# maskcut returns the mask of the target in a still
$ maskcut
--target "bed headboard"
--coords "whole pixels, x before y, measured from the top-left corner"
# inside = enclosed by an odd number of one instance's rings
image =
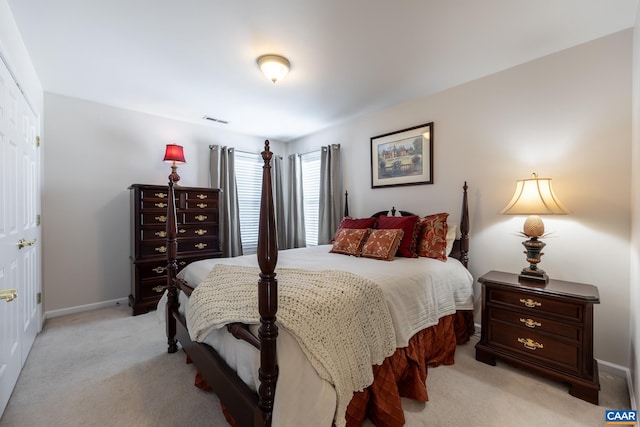
[[[455,240],[450,256],[457,259],[467,268],[469,257],[468,253],[469,249],[469,224],[468,201],[468,186],[465,180],[463,187],[463,192],[460,227],[460,237]],[[401,210],[397,211],[395,207],[392,207],[390,211],[386,210],[380,211],[373,214],[372,217],[378,217],[383,215],[387,215],[391,211],[391,216],[395,216],[397,212],[402,216],[420,216],[416,214],[408,211]],[[349,216],[348,201],[348,192],[345,191],[345,202],[344,217]]]

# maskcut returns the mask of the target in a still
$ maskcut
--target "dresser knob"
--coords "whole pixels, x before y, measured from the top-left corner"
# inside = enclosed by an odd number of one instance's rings
[[[523,318],[519,318],[520,322],[526,324],[524,325],[530,328],[542,327],[541,326],[543,325],[541,323],[529,318],[525,319]]]
[[[203,221],[207,219],[207,216],[203,215],[199,215],[194,218],[198,220],[199,221]]]
[[[536,342],[529,338],[522,338],[518,337],[517,341],[522,344],[527,349],[535,351],[535,350],[544,348],[544,345],[540,343]]]
[[[164,246],[158,246],[160,247],[156,247],[155,250],[156,251],[161,253],[165,253],[167,250],[168,249]]]
[[[165,287],[166,286],[155,286],[157,287],[153,287],[152,290],[157,293],[160,293],[164,291]]]
[[[536,301],[529,298],[527,299],[520,299],[519,301],[525,305],[527,307],[532,308],[539,307],[542,305],[541,303]]]

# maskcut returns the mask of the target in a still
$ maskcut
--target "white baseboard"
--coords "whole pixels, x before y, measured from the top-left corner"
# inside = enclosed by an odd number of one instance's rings
[[[128,297],[118,299],[78,306],[62,309],[49,311],[45,312],[43,318],[43,322],[49,318],[53,318],[76,313],[93,310],[110,306],[124,304],[129,305]]]
[[[600,360],[597,360],[599,371],[606,372],[612,375],[624,378],[626,379],[627,386],[630,399],[631,406],[633,410],[637,410],[635,396],[631,374],[630,369],[623,366]]]

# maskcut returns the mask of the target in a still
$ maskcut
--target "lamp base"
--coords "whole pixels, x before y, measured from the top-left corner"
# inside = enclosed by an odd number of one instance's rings
[[[529,268],[524,268],[521,273],[518,277],[520,281],[533,282],[539,284],[547,284],[549,280],[548,275],[542,270],[537,269],[533,270]]]

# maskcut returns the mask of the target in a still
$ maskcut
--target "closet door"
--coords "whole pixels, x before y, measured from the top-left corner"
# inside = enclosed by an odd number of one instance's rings
[[[0,414],[4,411],[21,369],[27,357],[39,328],[40,310],[39,302],[40,284],[40,230],[38,217],[40,198],[39,150],[37,141],[38,123],[36,117],[4,64],[0,59]]]

